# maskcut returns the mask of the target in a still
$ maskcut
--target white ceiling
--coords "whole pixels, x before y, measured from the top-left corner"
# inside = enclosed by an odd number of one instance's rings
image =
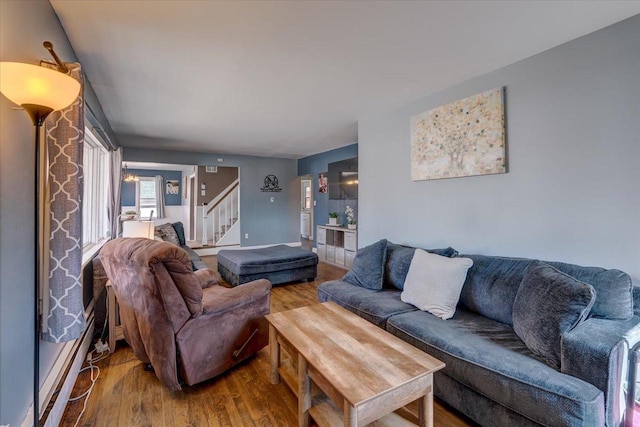
[[[142,162],[123,162],[123,167],[133,170],[155,170],[176,171],[180,171],[184,174],[191,174],[194,170],[194,165],[166,164],[168,163]]]
[[[473,77],[504,66],[640,13],[640,1],[350,1],[103,1],[50,0],[122,145],[136,147],[296,158],[357,142],[357,119],[367,115],[385,111]]]

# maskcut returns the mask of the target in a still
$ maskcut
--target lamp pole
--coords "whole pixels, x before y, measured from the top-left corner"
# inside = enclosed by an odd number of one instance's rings
[[[40,153],[42,124],[46,118],[53,110],[49,108],[32,104],[30,105],[26,104],[22,106],[32,119],[35,129],[35,155],[34,204],[35,208],[34,217],[34,258],[35,262],[34,285],[34,358],[33,362],[34,366],[33,386],[34,390],[33,400],[34,422],[34,426],[39,426],[39,353],[41,333],[40,308],[40,287],[41,271],[40,246],[40,197],[39,193],[40,171]]]

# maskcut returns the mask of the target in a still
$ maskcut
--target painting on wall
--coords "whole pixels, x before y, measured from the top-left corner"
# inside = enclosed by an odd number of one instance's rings
[[[179,180],[167,180],[166,183],[166,193],[171,195],[175,195],[179,194]]]
[[[504,106],[504,88],[497,88],[447,104],[412,117],[411,122],[411,181],[427,180],[506,173],[506,160]]]
[[[318,180],[318,187],[319,193],[327,193],[328,187],[327,171],[323,173],[319,173]]]

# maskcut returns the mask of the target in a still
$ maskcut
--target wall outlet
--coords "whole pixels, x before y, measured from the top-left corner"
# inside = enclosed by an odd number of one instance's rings
[[[271,197],[270,200],[271,203],[274,203],[275,199],[274,197]]]
[[[313,201],[313,206],[316,206],[316,200]]]
[[[106,351],[107,352],[109,351],[109,347],[107,343],[103,342],[101,341],[103,340],[98,340],[96,344],[95,345],[95,350],[100,354]]]
[[[247,239],[249,238],[249,234],[247,233],[246,232],[244,238]]]
[[[223,158],[218,158],[217,161],[219,162],[223,162]]]

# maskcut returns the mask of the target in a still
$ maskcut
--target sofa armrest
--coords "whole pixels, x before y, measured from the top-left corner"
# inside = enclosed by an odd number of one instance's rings
[[[631,319],[623,321],[591,318],[562,336],[561,343],[561,372],[579,378],[596,386],[605,394],[605,415],[606,425],[620,425],[624,411],[625,401],[623,387],[628,375],[628,359],[629,349],[640,340],[640,317],[635,316]]]
[[[633,305],[634,315],[636,316],[640,316],[640,286],[633,286],[632,290],[633,294],[632,293],[633,299]]]

